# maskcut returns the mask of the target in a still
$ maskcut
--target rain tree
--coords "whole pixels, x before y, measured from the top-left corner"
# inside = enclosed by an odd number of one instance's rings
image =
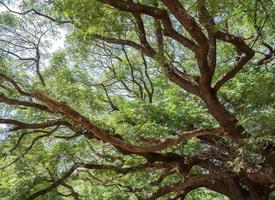
[[[274,198],[275,174],[274,134],[275,130],[274,89],[275,84],[273,63],[274,53],[272,33],[274,29],[272,7],[274,2],[267,0],[195,0],[58,0],[40,1],[36,0],[6,1],[2,0],[0,16],[0,141],[1,150],[0,195],[1,199],[190,199],[249,199],[253,200]],[[54,48],[64,42],[61,35],[67,35],[63,48]]]

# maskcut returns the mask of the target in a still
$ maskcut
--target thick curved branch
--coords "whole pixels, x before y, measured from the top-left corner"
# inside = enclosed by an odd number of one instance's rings
[[[210,70],[210,76],[212,77],[215,71],[216,65],[216,45],[216,37],[214,36],[215,28],[215,24],[214,19],[210,14],[208,10],[205,5],[205,0],[197,0],[198,13],[200,24],[202,24],[206,29],[208,34],[209,46],[208,59],[208,63]]]
[[[183,6],[178,0],[162,0],[163,3],[177,19],[182,25],[199,44],[203,44],[203,45],[208,42],[208,40],[206,36],[204,34],[202,30],[196,22],[194,18],[188,14],[188,13]]]
[[[184,134],[183,134],[169,138],[164,140],[160,143],[156,145],[147,147],[144,147],[133,145],[125,141],[120,138],[113,136],[105,132],[92,123],[91,124],[90,120],[83,116],[73,109],[70,106],[63,102],[59,102],[52,99],[41,93],[37,92],[32,94],[35,98],[44,103],[50,109],[54,111],[59,112],[67,116],[68,117],[77,124],[82,125],[83,128],[87,129],[91,133],[97,138],[103,141],[111,144],[121,149],[131,153],[147,153],[151,152],[160,151],[174,145],[178,144],[185,138]],[[204,132],[200,130],[196,132]],[[221,131],[219,130],[214,130],[217,131]],[[214,132],[209,131],[212,132],[210,134]]]
[[[164,196],[169,193],[174,192],[184,191],[186,189],[191,187],[194,189],[199,187],[206,183],[211,181],[214,180],[219,177],[218,175],[193,175],[195,176],[190,176],[190,177],[173,184],[166,186],[164,186],[160,188],[149,197],[145,198],[142,199],[145,200],[154,200],[160,197]],[[219,175],[221,176],[223,175]]]
[[[200,80],[200,84],[202,85],[206,85],[210,86],[212,77],[211,70],[209,69],[208,62],[207,58],[209,49],[209,42],[207,38],[193,17],[190,15],[188,13],[183,6],[178,0],[162,0],[163,3],[176,18],[180,23],[189,33],[192,37],[198,44],[198,48],[194,51],[196,56],[197,61],[201,76]]]
[[[153,55],[156,53],[155,51],[150,45],[147,39],[146,34],[146,33],[143,21],[140,15],[135,13],[133,14],[136,21],[138,33],[139,39],[141,43],[148,52],[148,54]]]
[[[194,42],[183,36],[173,29],[172,23],[170,18],[166,11],[157,8],[152,6],[149,6],[138,3],[131,2],[129,1],[125,2],[125,1],[105,0],[97,0],[100,2],[107,4],[116,8],[122,11],[134,13],[139,14],[145,14],[161,20],[164,28],[163,33],[164,31],[164,35],[166,35],[174,39],[186,47],[193,51],[197,48],[196,44]]]
[[[157,57],[157,52],[152,49],[146,40],[144,28],[140,17],[137,17],[141,14],[146,14],[162,21],[164,28],[164,35],[174,36],[181,39],[179,42],[191,50],[195,52],[197,48],[196,44],[188,39],[178,35],[172,27],[172,23],[169,16],[166,11],[150,6],[143,5],[138,3],[119,1],[119,2],[111,0],[100,0],[100,2],[110,5],[122,11],[133,13],[136,17],[138,23],[138,27],[140,32],[141,40],[147,48],[137,44],[133,41],[125,40],[110,38],[103,36],[95,35],[95,37],[104,41],[115,44],[127,45],[132,47],[142,52],[149,57],[153,58]],[[187,91],[192,93],[196,95],[199,95],[198,87],[194,84],[188,80],[184,79],[182,75],[173,65],[169,64],[167,60],[163,58],[157,58],[159,63],[163,66],[165,73],[170,80],[178,85]]]

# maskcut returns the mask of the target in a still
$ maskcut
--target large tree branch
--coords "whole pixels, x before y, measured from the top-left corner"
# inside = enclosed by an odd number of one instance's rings
[[[222,177],[222,175],[193,175],[195,176],[191,176],[180,181],[167,186],[164,186],[160,188],[149,197],[143,199],[146,200],[154,200],[167,194],[172,192],[176,192],[183,191],[191,187],[193,189],[197,188],[208,182],[210,182],[216,179],[217,178]]]
[[[111,0],[100,0],[100,2],[110,5],[122,11],[133,13],[136,18],[138,26],[141,43],[146,47],[142,48],[141,49],[141,45],[133,44],[127,40],[127,45],[131,46],[139,50],[149,57],[158,57],[156,52],[152,49],[147,41],[143,24],[139,14],[145,14],[153,17],[162,21],[164,29],[163,31],[165,35],[171,36],[174,40],[175,39],[188,48],[193,51],[196,52],[197,47],[195,43],[188,39],[182,36],[175,31],[172,26],[172,23],[169,16],[166,11],[154,7],[128,1],[129,2],[119,1],[119,2]],[[170,80],[178,85],[187,91],[192,93],[199,96],[199,92],[197,86],[188,80],[181,76],[182,74],[174,66],[170,64],[163,58],[157,61],[163,66],[165,73]],[[111,43],[119,44],[124,44],[126,41],[108,40]],[[103,40],[107,40],[103,36]]]
[[[116,8],[122,11],[138,14],[145,14],[161,20],[164,28],[164,35],[166,35],[174,39],[179,42],[186,47],[193,51],[195,50],[197,46],[194,42],[183,36],[173,29],[172,23],[170,18],[166,11],[157,8],[152,6],[149,6],[138,3],[131,2],[129,1],[125,2],[125,1],[105,0],[97,0],[100,2],[107,4]]]
[[[200,24],[202,24],[206,29],[208,34],[209,46],[208,59],[208,63],[210,70],[210,76],[212,77],[215,71],[216,65],[216,37],[214,36],[215,28],[215,24],[214,19],[210,14],[205,5],[205,0],[197,0],[198,13]]]
[[[162,1],[165,5],[181,24],[190,34],[199,45],[197,49],[195,50],[195,54],[200,72],[201,76],[200,80],[200,84],[203,85],[210,86],[212,77],[212,75],[209,68],[208,63],[207,57],[209,49],[208,39],[207,38],[204,34],[201,28],[196,22],[194,18],[188,14],[188,13],[182,5],[178,0],[162,0]]]
[[[77,124],[81,125],[81,126],[89,131],[97,138],[103,141],[111,144],[121,149],[131,153],[147,153],[151,152],[160,151],[174,145],[178,144],[185,138],[184,134],[169,138],[168,138],[164,140],[160,143],[156,145],[147,147],[143,147],[130,144],[127,142],[121,139],[122,138],[115,137],[105,132],[92,123],[91,124],[90,120],[83,116],[73,109],[70,106],[63,102],[59,102],[52,99],[41,93],[37,92],[33,93],[33,97],[37,98],[38,100],[42,102],[50,109],[54,111],[59,112],[65,115],[75,122]],[[199,132],[201,131],[196,131]]]
[[[193,83],[188,80],[185,79],[188,79],[193,78],[193,77],[184,73],[180,71],[172,64],[166,63],[164,60],[163,62],[161,61],[164,71],[169,80],[175,83],[182,88],[188,92],[189,92],[198,96],[200,96],[198,86],[194,83]]]
[[[188,13],[182,5],[178,0],[161,0],[170,11],[177,19],[182,25],[190,34],[195,40],[197,42],[201,45],[202,44],[203,45],[208,42],[208,41],[202,30],[196,22],[194,18],[188,14]]]
[[[141,43],[148,52],[148,54],[153,55],[156,53],[155,51],[150,45],[147,39],[146,34],[146,33],[143,21],[140,15],[135,13],[133,14],[136,21],[138,31],[138,35]]]

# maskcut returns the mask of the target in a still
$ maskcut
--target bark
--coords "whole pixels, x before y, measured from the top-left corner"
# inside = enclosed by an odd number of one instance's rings
[[[250,200],[268,200],[269,192],[269,190],[261,186],[254,184],[252,184],[254,185],[250,187],[250,191],[248,195],[245,198],[245,199]]]
[[[202,86],[201,88],[200,86],[200,94],[207,107],[209,112],[218,122],[224,130],[234,137],[237,138],[241,138],[241,133],[244,132],[244,128],[238,124],[236,117],[225,108],[218,99],[215,92],[214,92],[212,88],[206,86]]]

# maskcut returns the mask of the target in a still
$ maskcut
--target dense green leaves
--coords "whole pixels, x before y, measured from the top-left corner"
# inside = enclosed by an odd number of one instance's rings
[[[132,154],[116,146],[100,140],[82,126],[63,113],[55,110],[41,110],[21,103],[43,104],[29,95],[22,95],[10,81],[0,77],[0,118],[16,120],[29,124],[48,123],[53,120],[61,120],[63,124],[38,128],[20,128],[20,125],[0,121],[0,168],[0,199],[9,200],[23,200],[38,191],[44,190],[62,178],[73,165],[79,164],[78,168],[51,190],[37,199],[96,199],[133,200],[152,195],[160,188],[165,188],[177,183],[188,181],[190,177],[199,175],[206,176],[222,166],[226,175],[230,174],[241,180],[240,189],[247,191],[248,185],[243,174],[252,169],[267,169],[265,163],[268,159],[264,153],[270,147],[271,156],[274,152],[275,113],[274,106],[274,69],[272,61],[262,65],[257,64],[270,50],[266,44],[272,43],[271,33],[274,27],[271,9],[273,1],[245,1],[229,0],[219,1],[209,0],[204,2],[216,24],[213,31],[221,30],[239,36],[257,53],[234,78],[225,83],[218,93],[218,99],[225,108],[236,116],[239,124],[246,129],[246,138],[236,142],[232,136],[207,138],[199,137],[187,137],[178,144],[159,151],[160,155]],[[112,43],[107,39],[130,40],[138,44],[142,43],[135,16],[128,12],[124,12],[95,0],[59,0],[52,2],[28,1],[16,2],[11,0],[9,6],[25,13],[0,12],[0,72],[14,80],[26,92],[39,91],[60,102],[64,102],[105,132],[117,139],[123,139],[131,144],[149,147],[183,132],[201,129],[215,129],[221,126],[209,112],[209,108],[199,96],[192,95],[168,80],[164,64],[170,63],[184,74],[189,74],[192,84],[199,84],[200,71],[196,60],[198,56],[171,37],[164,37],[164,46],[162,51],[158,52],[161,48],[160,42],[156,36],[157,24],[160,20],[147,15],[141,15],[149,46],[157,51],[153,57],[146,55],[146,51],[116,42]],[[235,46],[218,39],[217,44],[217,65],[211,86],[222,76],[232,69],[243,55],[237,55]],[[204,182],[186,195],[186,200],[201,199],[227,200],[228,197],[200,186],[223,181],[218,178]],[[188,39],[193,40],[187,30],[169,12],[174,30]],[[198,21],[198,4],[193,1],[180,1],[192,16]],[[57,42],[59,32],[67,35],[64,48],[53,52],[51,46]],[[136,1],[137,2],[168,11],[160,1],[150,0]],[[188,190],[181,190],[165,194],[159,199],[168,199]],[[3,97],[20,101],[19,105],[5,102]],[[160,162],[152,162],[159,156],[166,161]],[[71,24],[61,25],[64,19],[70,20]],[[203,168],[211,162],[213,169]],[[200,27],[205,26],[206,21],[199,23]],[[184,169],[180,169],[179,163],[184,163]],[[202,161],[202,166],[196,165],[198,160]],[[203,29],[204,34],[209,34],[207,30]],[[84,164],[91,164],[90,169]],[[99,36],[109,38],[102,40]],[[26,13],[31,8],[35,9]],[[270,199],[275,195],[271,194]]]

